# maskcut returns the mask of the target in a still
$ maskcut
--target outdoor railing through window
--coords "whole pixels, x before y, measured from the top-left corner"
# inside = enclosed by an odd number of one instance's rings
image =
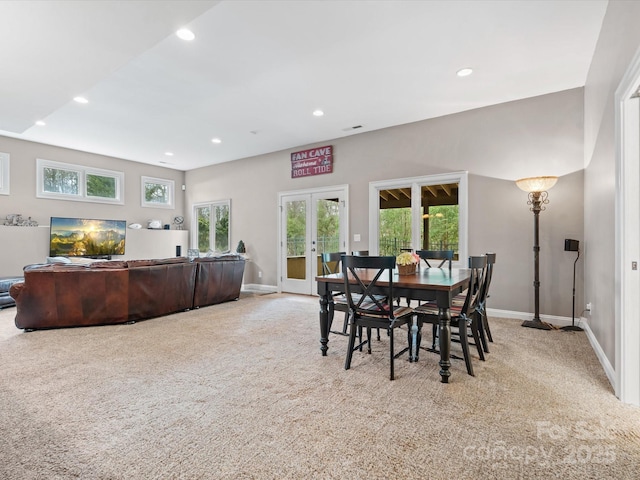
[[[395,256],[405,249],[411,249],[410,241],[394,238],[380,239],[379,251],[379,255],[386,256]],[[336,252],[341,251],[340,246],[339,237],[335,236],[324,236],[317,239],[316,255],[327,252]],[[294,238],[289,238],[287,242],[287,257],[304,256],[306,247],[306,241],[304,237],[298,237]],[[458,248],[458,244],[451,244],[440,241],[430,243],[424,250],[451,250],[455,251],[454,258],[457,259]]]
[[[385,238],[380,239],[379,250],[379,254],[385,256],[396,256],[404,250],[411,249],[410,241],[396,238]],[[427,250],[454,250],[454,258],[457,259],[458,251],[458,243],[452,244],[441,241],[436,242],[432,242],[422,249]]]
[[[326,252],[336,252],[340,251],[340,242],[338,236],[323,236],[317,238],[316,254],[319,255]],[[287,242],[287,257],[304,256],[306,248],[306,239],[303,237],[296,237],[292,238],[289,238]]]

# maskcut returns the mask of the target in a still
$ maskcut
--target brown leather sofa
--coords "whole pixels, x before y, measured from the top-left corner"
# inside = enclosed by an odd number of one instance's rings
[[[193,307],[198,308],[204,306],[211,305],[237,299],[240,293],[245,263],[242,257],[235,255],[226,255],[218,257],[207,257],[197,258],[193,261],[197,266],[197,278],[193,300]]]
[[[236,255],[201,259],[191,262],[185,258],[97,262],[82,266],[65,264],[30,265],[24,268],[24,281],[11,286],[10,293],[16,302],[17,310],[15,323],[18,328],[29,330],[65,327],[116,324],[151,318],[206,305],[238,299],[244,270],[244,259]],[[198,302],[193,304],[197,294]]]

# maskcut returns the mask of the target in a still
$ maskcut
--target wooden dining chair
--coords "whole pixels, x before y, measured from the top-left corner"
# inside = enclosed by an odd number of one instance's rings
[[[469,350],[468,333],[470,331],[478,350],[479,358],[484,361],[478,327],[479,315],[477,309],[487,264],[487,259],[485,255],[469,257],[469,268],[471,273],[462,305],[453,304],[450,310],[452,330],[456,330],[457,336],[462,348],[462,352],[468,374],[474,377],[474,373]],[[422,327],[425,322],[433,325],[433,341],[431,349],[423,348],[425,350],[437,352],[436,347],[437,328],[439,324],[439,309],[435,303],[431,302],[419,306],[414,309],[417,319],[418,330],[417,341],[417,347],[420,348]],[[451,358],[459,358],[452,355]]]
[[[345,365],[345,371],[350,369],[354,351],[361,349],[366,344],[368,353],[372,354],[371,341],[371,328],[386,329],[389,339],[390,380],[394,380],[394,360],[397,356],[394,351],[394,330],[399,327],[410,322],[413,317],[413,310],[408,307],[394,306],[392,301],[394,297],[393,290],[394,280],[395,257],[391,256],[374,257],[343,256],[342,266],[346,295],[350,311],[350,323],[349,340]],[[382,300],[375,290],[376,284],[382,278],[388,284],[383,287],[384,293]],[[366,340],[362,340],[362,328],[366,328]],[[356,336],[360,338],[359,345],[355,344]],[[406,341],[410,341],[409,334]],[[401,352],[408,350],[409,346]]]
[[[485,276],[477,307],[477,310],[480,317],[478,326],[479,328],[481,339],[485,353],[489,353],[487,341],[494,343],[489,325],[486,304],[489,297],[489,288],[492,280],[493,270],[496,260],[496,253],[486,253],[485,255],[487,259],[487,267],[485,272]]]
[[[348,306],[345,294],[341,292],[333,293],[332,291],[331,296],[334,301],[329,303],[329,329],[330,333],[347,336],[348,318],[349,307]],[[345,252],[335,252],[331,253],[321,253],[322,276],[336,273],[341,273],[341,257],[347,253]],[[331,330],[335,311],[344,312],[344,319],[342,331],[335,331]]]
[[[454,256],[454,250],[418,250],[416,253],[426,264],[428,268],[442,268],[447,262],[450,271],[452,267],[452,263]],[[436,265],[437,263],[432,261],[440,261],[440,263]],[[431,265],[430,260],[435,264]]]

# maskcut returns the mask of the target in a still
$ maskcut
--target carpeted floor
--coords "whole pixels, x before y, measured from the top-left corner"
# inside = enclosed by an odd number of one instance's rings
[[[618,402],[584,334],[521,328],[515,320],[490,319],[495,342],[486,362],[474,361],[475,377],[467,376],[462,361],[453,361],[451,384],[439,383],[437,356],[423,352],[417,365],[400,358],[396,363],[396,381],[388,381],[387,337],[374,346],[373,355],[355,353],[351,371],[343,370],[346,338],[332,335],[328,357],[322,357],[319,350],[318,303],[314,297],[276,294],[246,297],[241,300],[129,325],[23,332],[13,326],[14,309],[0,310],[0,479],[350,479],[359,478],[382,479],[637,479],[640,465],[640,409]]]

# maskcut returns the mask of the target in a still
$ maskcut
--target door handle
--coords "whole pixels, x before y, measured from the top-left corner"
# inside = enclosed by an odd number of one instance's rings
[[[315,252],[316,250],[317,249],[313,248],[312,247],[311,252]]]

